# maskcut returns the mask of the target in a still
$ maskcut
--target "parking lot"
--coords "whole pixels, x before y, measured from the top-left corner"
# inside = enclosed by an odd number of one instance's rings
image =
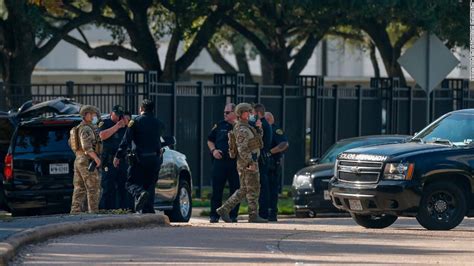
[[[337,264],[341,263],[362,264],[398,264],[402,263],[419,264],[471,264],[474,257],[473,251],[474,241],[474,219],[466,218],[460,226],[450,231],[429,231],[424,229],[412,218],[402,218],[389,228],[378,230],[370,230],[357,226],[349,217],[337,218],[326,217],[309,219],[284,218],[277,223],[263,224],[250,224],[244,221],[234,224],[211,224],[204,218],[192,218],[189,224],[174,224],[170,227],[162,227],[133,230],[109,231],[57,239],[25,248],[14,262],[15,264],[38,265],[67,264],[102,264],[125,265],[180,264],[265,263],[300,264]]]

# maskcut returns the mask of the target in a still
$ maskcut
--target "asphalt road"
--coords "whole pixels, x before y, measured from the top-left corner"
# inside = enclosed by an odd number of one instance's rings
[[[403,263],[416,264],[472,264],[474,257],[474,218],[465,219],[463,223],[452,231],[427,231],[417,224],[416,220],[411,218],[402,218],[389,228],[379,230],[365,229],[354,224],[350,218],[282,219],[277,223],[263,224],[250,224],[243,221],[236,224],[209,224],[206,219],[193,218],[189,224],[174,224],[170,227],[163,227],[132,230],[110,231],[92,234],[81,235],[51,240],[45,243],[30,246],[22,250],[21,254],[11,263],[30,265],[75,265],[79,264],[124,265],[187,264],[248,264],[259,263],[282,264],[338,264],[342,263],[359,264],[399,264]]]

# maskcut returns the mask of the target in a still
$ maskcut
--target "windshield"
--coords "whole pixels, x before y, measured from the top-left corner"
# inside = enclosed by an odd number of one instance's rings
[[[474,137],[474,115],[470,114],[462,113],[454,113],[447,116],[437,121],[430,125],[421,132],[414,137],[416,139],[420,139],[428,143],[434,142],[443,143],[443,141],[449,141],[456,146],[469,144],[473,141]]]
[[[350,142],[345,141],[343,142],[339,142],[330,147],[328,151],[324,154],[319,162],[320,164],[329,163],[334,163],[338,155],[343,152],[350,149],[366,146],[383,144],[396,143],[400,142],[403,140],[389,139],[365,139],[367,140],[362,140]]]
[[[16,140],[15,153],[30,153],[53,152],[61,152],[70,151],[68,144],[69,133],[70,127],[24,127],[19,129]]]

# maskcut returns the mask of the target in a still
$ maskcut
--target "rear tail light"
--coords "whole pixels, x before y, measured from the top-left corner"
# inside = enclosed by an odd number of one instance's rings
[[[4,172],[4,180],[7,181],[12,181],[13,179],[13,167],[12,163],[13,159],[12,153],[11,155],[10,153],[5,156],[5,161],[4,159],[5,164],[3,174]]]

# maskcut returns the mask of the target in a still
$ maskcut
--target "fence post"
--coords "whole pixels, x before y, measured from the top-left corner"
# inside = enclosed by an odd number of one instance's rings
[[[338,141],[338,135],[339,111],[339,102],[338,87],[337,85],[333,85],[334,91],[335,106],[334,109],[334,136],[335,142]]]
[[[312,114],[313,126],[311,130],[311,135],[312,151],[312,157],[319,157],[320,155],[320,145],[318,137],[321,138],[318,134],[320,130],[320,119],[318,119],[320,115],[319,106],[318,102],[319,100],[318,94],[319,86],[315,86],[317,87],[313,88],[314,93],[313,104],[313,110]]]
[[[409,132],[410,135],[414,133],[413,130],[413,90],[411,86],[408,87],[409,93],[409,110],[408,114]]]
[[[74,82],[72,81],[67,81],[66,84],[67,94],[67,98],[68,98],[72,99],[74,94]]]
[[[199,99],[199,115],[200,119],[199,124],[199,134],[198,138],[199,148],[199,169],[198,171],[199,175],[199,179],[198,188],[196,192],[196,196],[201,199],[202,195],[203,177],[204,172],[203,165],[203,158],[204,160],[203,152],[204,146],[203,148],[204,132],[204,103],[203,82],[201,81],[197,82],[197,83]]]
[[[357,107],[358,109],[358,127],[357,125],[358,132],[358,136],[361,136],[362,134],[362,89],[360,85],[356,85],[355,88],[356,86],[358,101]]]
[[[256,83],[257,97],[257,103],[261,103],[261,88],[260,83]]]
[[[176,137],[177,129],[176,120],[177,122],[177,99],[176,84],[174,80],[172,83],[172,122],[173,127],[172,128],[172,133],[174,137]]]

